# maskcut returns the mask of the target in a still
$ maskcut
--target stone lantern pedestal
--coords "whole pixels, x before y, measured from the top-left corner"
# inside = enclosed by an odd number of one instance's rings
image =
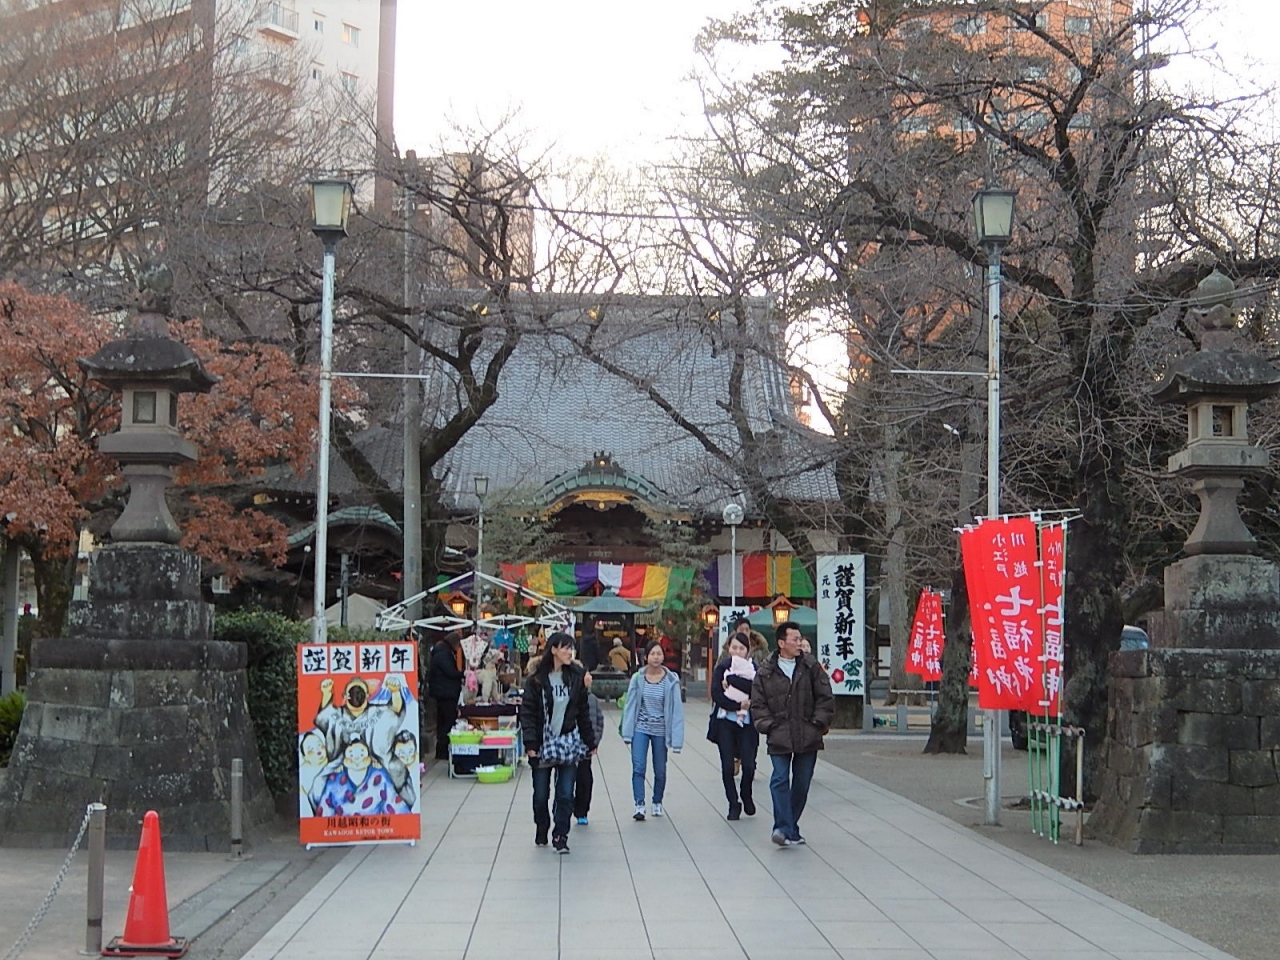
[[[1087,826],[1094,837],[1139,853],[1278,853],[1280,843],[1280,568],[1255,553],[1255,542],[1240,517],[1235,500],[1246,478],[1267,469],[1267,452],[1247,442],[1248,403],[1280,391],[1280,369],[1234,348],[1231,282],[1215,271],[1199,286],[1193,314],[1205,329],[1201,351],[1175,364],[1154,395],[1163,402],[1181,402],[1187,407],[1187,447],[1169,459],[1169,472],[1189,478],[1202,503],[1199,520],[1183,548],[1186,555],[1165,569],[1165,609],[1149,616],[1150,650],[1118,652],[1112,656],[1104,763],[1096,806]]]
[[[6,777],[0,784],[0,844],[66,847],[73,838],[87,804],[98,800],[107,806],[107,841],[112,847],[136,848],[139,823],[147,810],[158,810],[168,850],[230,850],[230,772],[232,758],[244,760],[244,824],[249,828],[271,820],[275,810],[264,781],[246,701],[245,647],[212,640],[212,608],[202,599],[200,559],[176,545],[181,535],[164,501],[173,465],[195,457],[195,448],[176,431],[178,394],[209,389],[215,383],[185,346],[159,336],[140,336],[114,342],[81,364],[93,377],[118,389],[125,399],[120,432],[102,438],[101,448],[123,463],[130,482],[130,502],[111,532],[114,541],[89,555],[89,599],[72,603],[67,637],[37,640],[33,648],[26,709]]]

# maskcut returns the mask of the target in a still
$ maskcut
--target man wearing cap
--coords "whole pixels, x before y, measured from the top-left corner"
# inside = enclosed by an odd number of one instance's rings
[[[797,827],[806,804],[810,784],[824,737],[834,717],[834,697],[828,677],[813,657],[803,654],[800,648],[801,634],[797,623],[788,621],[779,625],[776,632],[777,650],[757,672],[752,688],[751,710],[755,728],[765,737],[773,769],[770,788],[774,811],[772,842],[783,847],[806,843]]]

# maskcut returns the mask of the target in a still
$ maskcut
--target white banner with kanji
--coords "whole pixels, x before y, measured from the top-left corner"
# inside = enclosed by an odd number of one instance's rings
[[[833,691],[836,695],[865,695],[865,557],[861,555],[821,555],[816,561],[817,587],[818,643],[817,656],[830,678]]]

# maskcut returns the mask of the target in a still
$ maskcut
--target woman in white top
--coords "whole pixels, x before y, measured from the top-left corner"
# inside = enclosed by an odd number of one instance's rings
[[[684,731],[683,705],[681,701],[679,676],[664,666],[664,652],[660,643],[654,639],[645,647],[644,668],[633,674],[626,697],[621,728],[622,740],[631,746],[633,776],[634,820],[645,821],[646,813],[644,789],[648,754],[652,751],[654,779],[652,797],[654,817],[664,816],[663,803],[666,780],[667,748],[678,754],[682,751]]]

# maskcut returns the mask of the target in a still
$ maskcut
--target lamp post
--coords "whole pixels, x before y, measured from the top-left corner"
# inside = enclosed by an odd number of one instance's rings
[[[474,591],[475,619],[477,626],[481,618],[480,613],[482,594],[482,589],[480,576],[483,572],[484,534],[484,521],[485,499],[488,493],[489,479],[486,475],[478,475],[473,478],[474,492],[478,500],[479,505],[478,516],[478,534],[476,564],[476,574],[474,578]]]
[[[993,519],[999,516],[1000,411],[1000,333],[1001,254],[1012,235],[1016,191],[983,187],[972,198],[977,241],[986,249],[988,256],[987,279],[988,384],[987,493],[987,517]],[[983,750],[984,764],[985,824],[1000,825],[1001,740],[1000,736],[1001,716],[999,710],[986,710],[984,717]]]
[[[736,530],[738,525],[742,523],[745,515],[743,507],[736,503],[729,503],[723,508],[722,515],[723,522],[731,528],[731,606],[736,606],[737,600],[738,576],[736,561]]]
[[[320,355],[321,368],[319,402],[316,529],[314,567],[314,608],[312,631],[312,642],[323,643],[327,639],[326,602],[327,537],[332,365],[334,279],[336,246],[339,240],[347,235],[347,227],[354,190],[351,183],[343,179],[330,177],[310,181],[313,221],[312,230],[321,240],[324,247]]]

